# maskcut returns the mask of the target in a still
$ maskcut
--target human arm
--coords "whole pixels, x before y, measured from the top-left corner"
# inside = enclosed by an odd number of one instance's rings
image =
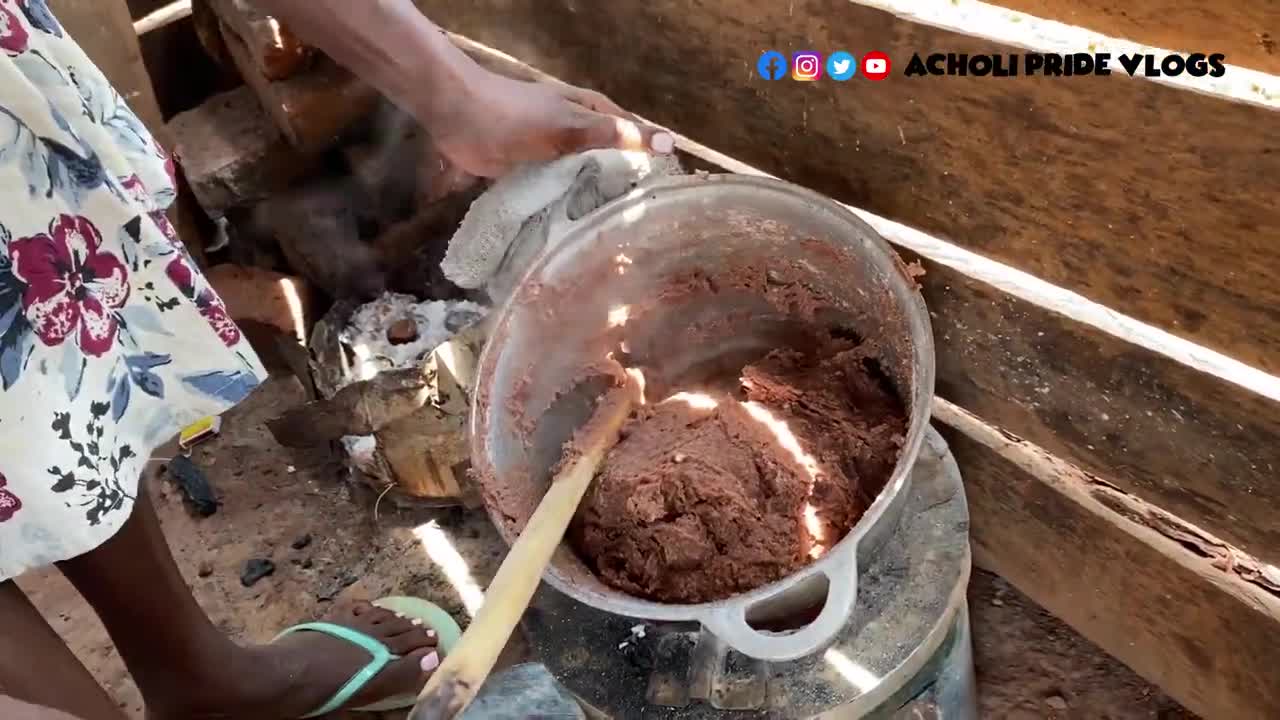
[[[472,175],[495,178],[521,163],[551,160],[565,154],[595,148],[614,148],[671,152],[674,144],[670,135],[639,123],[598,92],[509,79],[484,69],[450,42],[446,34],[407,0],[366,0],[357,4],[346,0],[256,0],[258,6],[289,26],[299,37],[321,50],[373,86],[426,127],[439,151],[456,167]]]
[[[78,719],[61,711],[41,706],[32,705],[4,695],[0,695],[0,717],[9,720],[78,720]]]

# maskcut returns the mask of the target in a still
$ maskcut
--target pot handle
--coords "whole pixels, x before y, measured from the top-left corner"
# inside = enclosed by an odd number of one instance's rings
[[[701,619],[704,628],[723,640],[734,649],[746,656],[762,660],[780,662],[793,660],[813,654],[828,645],[845,626],[855,606],[857,598],[857,559],[856,544],[829,564],[808,575],[821,574],[827,579],[827,595],[824,606],[815,620],[802,628],[785,633],[766,633],[752,628],[746,620],[748,609],[787,593],[790,589],[780,589],[770,596],[751,603],[733,603],[710,610]]]

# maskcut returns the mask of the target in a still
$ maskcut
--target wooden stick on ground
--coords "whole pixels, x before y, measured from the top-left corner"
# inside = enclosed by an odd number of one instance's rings
[[[502,564],[487,591],[483,605],[455,648],[429,680],[409,716],[410,720],[447,720],[460,714],[477,694],[532,598],[544,569],[551,559],[607,451],[617,442],[619,431],[640,396],[639,383],[629,375],[624,385],[611,390],[603,396],[590,420],[577,432],[547,492]]]
[[[184,19],[192,14],[192,0],[177,0],[161,7],[133,22],[136,35],[141,36],[147,33],[164,27]]]

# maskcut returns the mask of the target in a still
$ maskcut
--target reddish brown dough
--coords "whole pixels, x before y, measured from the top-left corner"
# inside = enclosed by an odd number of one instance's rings
[[[816,337],[807,350],[779,349],[743,369],[733,391],[706,391],[688,402],[677,398],[642,408],[623,430],[623,440],[610,452],[572,530],[572,541],[586,562],[608,584],[630,594],[668,603],[696,603],[725,598],[779,579],[807,565],[846,535],[888,479],[899,455],[907,423],[905,409],[862,346],[846,339]]]

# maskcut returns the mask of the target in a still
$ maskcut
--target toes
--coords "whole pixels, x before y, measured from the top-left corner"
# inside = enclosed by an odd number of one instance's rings
[[[351,616],[359,617],[364,616],[372,611],[381,610],[366,600],[352,602],[350,609]]]
[[[415,628],[411,619],[389,610],[366,603],[363,607],[352,607],[353,621],[352,626],[377,638],[383,639],[407,632]]]
[[[443,659],[441,654],[436,648],[421,648],[406,656],[405,661],[413,665],[419,675],[421,685],[425,685],[430,676],[439,666]]]
[[[441,662],[441,657],[438,650],[425,648],[415,653],[419,668],[423,675],[423,681],[424,683],[439,666]]]
[[[407,656],[418,650],[431,649],[437,645],[437,639],[433,631],[429,631],[419,628],[411,628],[410,630],[385,639],[384,643],[392,653],[402,656]]]
[[[390,610],[375,606],[373,606],[373,609],[362,615],[362,620],[372,626],[394,625],[403,620],[403,616]]]
[[[362,617],[368,622],[375,625],[383,623],[396,618],[398,616],[391,611],[377,606],[370,606],[373,608],[365,612]]]
[[[383,637],[389,637],[399,635],[416,629],[409,619],[394,617],[379,623],[375,626],[379,635]]]
[[[416,649],[384,668],[369,684],[353,703],[356,707],[397,695],[408,693],[418,693],[432,673],[439,665],[442,657],[435,648],[423,647]]]

